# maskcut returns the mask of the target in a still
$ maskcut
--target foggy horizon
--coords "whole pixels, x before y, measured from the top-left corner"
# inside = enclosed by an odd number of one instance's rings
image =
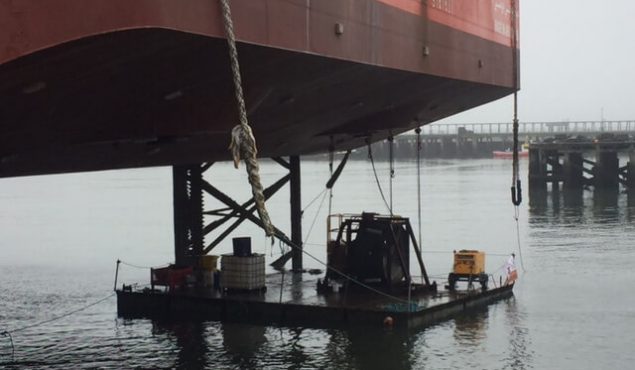
[[[631,21],[635,10],[635,2],[624,0],[614,0],[604,3],[588,0],[563,0],[557,1],[535,0],[520,0],[520,89],[518,96],[520,122],[549,121],[570,121],[635,120],[635,106],[631,103],[630,90],[635,84],[635,71],[630,65],[635,54],[635,45],[629,40],[635,33],[635,23]],[[433,123],[470,123],[511,121],[513,116],[513,98],[509,96],[499,100]]]

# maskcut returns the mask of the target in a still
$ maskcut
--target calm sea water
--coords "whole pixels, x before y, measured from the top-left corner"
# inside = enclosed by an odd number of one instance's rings
[[[518,227],[523,265],[514,298],[422,330],[407,332],[370,328],[345,328],[329,330],[207,322],[164,323],[147,320],[125,320],[117,318],[115,297],[110,297],[81,312],[13,333],[15,352],[13,365],[9,338],[0,336],[0,368],[164,368],[207,369],[287,368],[360,369],[569,369],[630,368],[635,361],[635,294],[630,293],[635,285],[635,200],[624,194],[608,194],[586,190],[577,194],[551,193],[533,196],[520,207]],[[112,292],[116,258],[137,266],[161,265],[172,260],[171,169],[161,168],[0,180],[0,330],[14,330],[63,315],[108,296]],[[509,197],[511,170],[508,160],[424,160],[422,174],[422,226],[424,257],[429,273],[441,282],[451,267],[451,250],[465,248],[486,250],[488,271],[497,271],[511,251],[518,254],[517,227]],[[325,223],[329,199],[320,195],[329,174],[326,162],[303,162],[303,204],[316,199],[304,212],[303,225],[307,250],[324,260]],[[385,211],[369,162],[350,162],[335,188],[331,212]],[[399,163],[393,183],[394,213],[409,217],[418,230],[415,163]],[[249,193],[245,175],[228,164],[215,164],[206,177],[238,200],[246,199]],[[288,231],[288,191],[284,190],[267,203],[275,224]],[[279,245],[271,247],[259,230],[246,224],[235,234],[253,236],[253,248],[273,259],[281,253]],[[149,270],[123,265],[118,282],[147,284]],[[267,185],[285,173],[275,163],[262,164],[262,176]],[[376,164],[386,198],[389,192],[387,163]],[[229,241],[218,247],[218,254],[230,251]],[[318,263],[307,258],[306,267],[321,267]],[[206,199],[207,209],[218,205],[211,199]]]

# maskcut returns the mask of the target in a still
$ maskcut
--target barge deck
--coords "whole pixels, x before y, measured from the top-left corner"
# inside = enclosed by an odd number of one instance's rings
[[[421,328],[451,318],[468,310],[484,306],[513,296],[513,284],[500,286],[484,291],[478,289],[430,292],[413,292],[409,301],[407,294],[383,295],[360,288],[343,287],[337,292],[318,294],[316,287],[319,276],[299,273],[274,273],[266,276],[266,291],[228,293],[212,289],[189,289],[171,293],[150,289],[117,291],[118,316],[126,318],[191,318],[234,322],[238,321],[262,324],[274,324],[324,328],[347,325],[381,326],[387,317],[391,318],[395,327]]]

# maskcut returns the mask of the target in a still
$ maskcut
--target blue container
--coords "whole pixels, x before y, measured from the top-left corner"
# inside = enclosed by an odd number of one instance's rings
[[[233,252],[234,256],[245,257],[251,256],[252,252],[251,251],[251,237],[237,237],[232,239],[233,245]]]

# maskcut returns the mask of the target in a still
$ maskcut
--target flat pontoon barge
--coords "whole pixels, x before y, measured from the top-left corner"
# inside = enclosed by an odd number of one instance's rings
[[[215,290],[187,290],[171,293],[148,290],[136,291],[117,290],[118,313],[121,318],[189,318],[266,324],[295,325],[318,328],[351,325],[364,325],[381,326],[387,317],[391,317],[396,327],[421,328],[442,320],[451,318],[468,310],[486,306],[496,301],[513,297],[513,285],[505,285],[484,291],[480,289],[413,293],[409,305],[407,295],[396,295],[400,301],[369,291],[342,287],[339,291],[324,295],[318,294],[316,288],[318,276],[298,273],[274,274],[267,275],[267,288],[266,292],[233,293],[229,294]]]

